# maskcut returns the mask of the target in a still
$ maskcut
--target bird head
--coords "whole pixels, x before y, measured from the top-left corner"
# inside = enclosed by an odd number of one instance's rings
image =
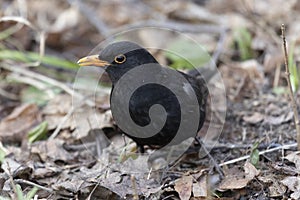
[[[93,66],[100,67],[104,68],[110,77],[113,83],[117,82],[121,77],[123,75],[130,70],[141,65],[145,64],[154,63],[159,63],[155,59],[147,50],[135,43],[127,41],[123,41],[119,42],[113,43],[106,47],[97,55],[93,55],[82,58],[77,62],[81,66]]]

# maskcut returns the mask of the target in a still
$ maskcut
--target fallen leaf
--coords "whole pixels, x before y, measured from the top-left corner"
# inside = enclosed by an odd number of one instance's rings
[[[283,195],[286,191],[286,187],[282,184],[276,175],[272,174],[264,174],[257,177],[259,181],[263,182],[264,184],[269,185],[268,190],[269,188],[269,197],[279,197]]]
[[[43,168],[36,168],[33,170],[32,177],[34,179],[40,179],[48,177],[54,177],[54,175],[58,174],[61,170],[59,168],[46,166]]]
[[[292,195],[291,193],[291,198],[296,199],[300,199],[300,177],[292,176],[290,176],[285,178],[280,182],[282,183],[289,188],[289,190],[293,191]]]
[[[63,146],[64,143],[65,142],[59,139],[53,139],[55,140],[40,141],[33,144],[32,147],[31,153],[39,155],[42,161],[46,162],[50,159],[52,161],[62,161],[66,163],[70,163],[75,158],[70,153],[65,150]]]
[[[219,184],[219,189],[224,190],[241,189],[247,186],[248,183],[261,172],[255,168],[249,161],[247,161],[244,166],[244,172],[240,171],[234,170],[234,168],[229,171],[229,172],[222,181],[220,185]]]
[[[243,180],[243,178],[239,179],[235,177],[225,177],[224,179],[219,186],[219,189],[224,190],[241,189],[247,186],[247,185],[249,181],[249,180],[244,178]]]
[[[87,106],[86,105],[74,112],[73,118],[75,125],[76,129],[73,133],[73,135],[76,139],[80,139],[88,135],[88,132],[92,129],[101,129],[106,127],[110,128],[114,126],[113,123],[112,117],[111,110],[107,110],[106,112],[102,113],[95,109]]]
[[[189,200],[191,196],[193,180],[193,177],[191,176],[182,176],[182,177],[178,179],[175,181],[175,185],[174,187],[176,192],[178,193],[181,200]]]
[[[280,116],[268,116],[266,117],[264,122],[272,125],[279,125],[285,122],[285,118],[287,118],[283,115],[278,115]]]
[[[42,111],[44,115],[54,115],[59,114],[63,115],[69,112],[72,108],[72,98],[70,95],[64,94],[61,94],[57,95],[52,99],[48,102],[48,104],[44,107]]]
[[[244,121],[249,123],[252,124],[256,124],[262,121],[263,121],[264,117],[264,115],[260,113],[256,112],[255,111],[252,115],[248,116],[244,116],[243,119]]]
[[[248,161],[247,161],[244,166],[245,176],[246,179],[251,180],[257,176],[259,175],[260,171],[261,170],[257,170],[253,164],[252,164]]]
[[[59,182],[54,185],[53,187],[54,189],[59,191],[63,191],[65,190],[70,191],[74,193],[76,193],[81,189],[84,182],[84,180],[80,180],[80,179],[74,176],[72,180],[68,180]]]
[[[193,196],[196,197],[207,197],[208,195],[208,188],[209,188],[207,180],[207,175],[203,175],[200,179],[199,182],[195,183],[193,183],[193,187],[192,192],[193,190]]]
[[[285,155],[285,159],[286,159],[295,164],[297,170],[300,170],[300,151],[295,151],[297,152],[293,152],[286,156]]]
[[[11,114],[4,118],[0,123],[0,140],[5,143],[6,142],[21,142],[22,140],[26,135],[27,131],[35,125],[40,121],[41,121],[41,117],[38,111],[38,107],[34,104],[24,104],[18,107],[17,107],[13,110]]]
[[[260,65],[256,59],[251,59],[253,60],[248,60],[243,62],[240,64],[240,68],[244,69],[246,71],[250,78],[256,81],[262,82],[264,77],[263,71],[263,67]]]
[[[274,179],[274,182],[270,185],[268,189],[269,189],[269,197],[282,197],[286,191],[286,187],[283,185],[277,182],[276,183]]]
[[[9,157],[8,157],[6,158],[5,158],[1,166],[2,170],[6,171],[5,172],[5,173],[10,174],[14,177],[21,177],[25,179],[29,177],[30,176],[32,172],[32,168],[24,164],[22,164],[14,159]]]

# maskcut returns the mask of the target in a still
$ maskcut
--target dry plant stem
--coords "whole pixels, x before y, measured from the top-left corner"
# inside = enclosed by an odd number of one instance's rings
[[[8,65],[3,64],[3,65],[0,66],[0,68],[8,69],[7,70],[22,74],[22,75],[26,76],[39,80],[43,81],[49,84],[60,88],[66,92],[67,93],[75,97],[80,99],[84,99],[84,97],[82,94],[78,93],[71,88],[67,86],[67,85],[56,80],[43,75],[29,70],[25,68],[15,67]],[[85,103],[90,106],[92,107],[96,104],[94,102],[88,99],[84,101],[86,102]]]
[[[285,31],[285,26],[283,23],[281,27],[282,37],[283,47],[284,55],[284,59],[286,72],[285,73],[288,85],[289,92],[292,106],[293,111],[294,115],[294,119],[297,135],[297,149],[300,150],[300,126],[299,117],[298,113],[297,106],[293,93],[292,86],[291,87],[290,73],[288,63],[288,57],[286,44]]]
[[[297,145],[297,143],[293,143],[293,144],[284,145],[282,146],[269,149],[259,152],[259,155],[264,155],[264,154],[280,150],[284,149],[288,149],[294,147],[298,146]],[[218,165],[221,166],[219,167],[223,166],[236,163],[237,162],[245,160],[250,158],[250,156],[248,155],[241,157],[227,161]]]
[[[19,24],[22,25],[28,26],[29,27],[37,33],[39,37],[39,44],[40,42],[39,51],[39,60],[35,62],[26,64],[25,66],[28,67],[36,67],[40,65],[41,64],[41,60],[45,53],[45,42],[46,38],[45,33],[44,31],[40,30],[26,19],[24,17],[12,16],[5,16],[0,18],[0,22],[4,22],[11,21],[19,23],[17,25],[19,28]],[[17,28],[16,31],[18,30]],[[21,25],[20,27],[22,27]]]
[[[222,179],[224,178],[224,173],[220,167],[220,165],[218,165],[214,158],[213,158],[207,149],[205,145],[202,140],[198,137],[195,137],[196,141],[200,144],[202,148],[213,164],[215,168],[219,174]]]
[[[77,105],[77,106],[71,108],[61,121],[53,133],[49,138],[49,139],[53,139],[58,135],[61,130],[63,126],[66,122],[72,115],[76,109],[80,108],[85,102],[86,101],[82,101],[82,102]],[[86,99],[87,98],[83,99],[86,100]]]
[[[15,101],[19,99],[18,96],[12,93],[10,93],[0,88],[0,96],[2,96],[12,100],[16,100]]]
[[[19,82],[27,84],[37,88],[40,90],[46,91],[44,92],[51,98],[53,98],[55,95],[55,93],[50,89],[48,85],[43,82],[30,77],[21,76],[20,74],[12,73],[12,74],[8,76],[8,78],[16,81]]]
[[[131,179],[133,190],[134,191],[133,198],[134,200],[138,200],[139,199],[137,191],[136,182],[136,180],[135,175],[134,177],[132,174]]]
[[[71,108],[73,109],[69,110],[69,112],[64,116],[62,120],[57,127],[53,133],[49,138],[51,140],[55,138],[59,133],[61,130],[63,126],[66,122],[72,115],[73,114],[75,109]]]
[[[43,186],[37,184],[30,181],[25,180],[21,179],[15,179],[14,182],[24,184],[30,185],[38,188],[42,190],[46,191],[50,193],[53,193],[53,190],[49,188],[47,188]]]
[[[14,198],[17,198],[17,190],[16,186],[13,181],[13,176],[12,175],[10,166],[8,162],[6,162],[7,166],[8,173],[7,171],[7,173],[9,177],[10,182],[14,191]]]
[[[98,187],[99,185],[99,181],[94,187],[87,198],[85,199],[88,200],[92,199],[92,195]]]
[[[279,83],[280,76],[281,72],[280,74],[281,69],[280,71],[281,67],[281,66],[279,63],[276,67],[275,72],[273,84],[273,88],[274,88],[278,87]]]

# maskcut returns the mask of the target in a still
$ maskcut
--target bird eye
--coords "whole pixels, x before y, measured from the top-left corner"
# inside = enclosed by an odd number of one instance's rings
[[[117,55],[114,60],[116,63],[120,64],[125,62],[126,60],[126,59],[125,55],[121,54],[119,55]]]

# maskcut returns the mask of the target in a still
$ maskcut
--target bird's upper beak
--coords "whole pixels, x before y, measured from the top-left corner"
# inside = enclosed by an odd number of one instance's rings
[[[88,66],[105,67],[109,65],[110,64],[106,61],[102,60],[100,60],[98,55],[92,55],[90,56],[89,56],[82,58],[79,60],[78,60],[77,64],[80,66]]]

